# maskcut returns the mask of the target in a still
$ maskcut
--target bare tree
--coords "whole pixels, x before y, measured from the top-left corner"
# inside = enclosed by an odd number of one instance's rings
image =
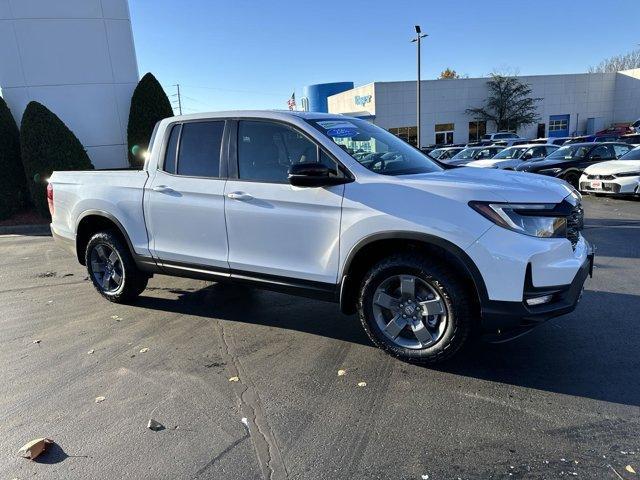
[[[485,106],[467,109],[466,113],[477,119],[494,122],[498,130],[517,130],[520,126],[534,123],[539,119],[536,108],[536,103],[542,98],[530,98],[531,88],[528,84],[522,82],[516,77],[493,73],[487,84],[489,95],[485,101]]]
[[[640,68],[640,49],[637,49],[630,52],[610,57],[604,60],[597,65],[589,67],[589,73],[604,72],[614,72],[631,69]]]

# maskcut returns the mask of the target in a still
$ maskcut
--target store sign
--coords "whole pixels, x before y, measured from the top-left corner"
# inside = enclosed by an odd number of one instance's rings
[[[367,95],[359,96],[359,95],[354,97],[355,104],[361,106],[365,107],[364,106],[372,101],[372,95]]]

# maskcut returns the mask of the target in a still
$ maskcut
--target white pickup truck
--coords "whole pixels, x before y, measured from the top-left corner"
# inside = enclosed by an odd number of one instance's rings
[[[131,302],[144,290],[151,275],[159,274],[248,283],[259,287],[336,302],[344,313],[357,313],[371,341],[388,352],[409,361],[433,363],[454,355],[476,331],[497,340],[513,338],[547,319],[574,310],[593,264],[592,249],[580,234],[583,216],[579,193],[562,180],[524,173],[470,168],[446,169],[392,134],[366,121],[337,115],[294,112],[237,111],[167,118],[156,126],[144,171],[54,172],[49,181],[48,193],[54,238],[71,247],[99,293],[112,302]]]

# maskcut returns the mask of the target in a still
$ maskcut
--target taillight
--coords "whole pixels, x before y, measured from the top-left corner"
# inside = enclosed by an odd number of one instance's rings
[[[50,182],[47,185],[47,194],[46,192],[47,197],[48,207],[51,215],[53,218],[54,213],[53,192],[53,186]]]

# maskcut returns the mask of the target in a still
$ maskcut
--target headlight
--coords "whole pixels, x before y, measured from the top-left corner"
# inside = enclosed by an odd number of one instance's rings
[[[566,238],[567,220],[565,216],[558,215],[556,204],[516,204],[481,202],[470,202],[469,206],[497,225],[526,235],[545,238]]]
[[[613,176],[617,177],[623,177],[640,176],[640,171],[636,171],[632,172],[628,172],[618,173]]]
[[[545,175],[555,175],[561,172],[563,170],[560,168],[549,168],[551,169],[547,169],[539,170],[537,173]]]

